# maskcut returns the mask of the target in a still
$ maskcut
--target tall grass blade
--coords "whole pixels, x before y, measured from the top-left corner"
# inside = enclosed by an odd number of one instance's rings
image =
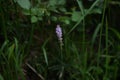
[[[44,43],[42,47],[43,52],[45,60],[45,61],[48,67],[48,60],[47,53],[45,47],[46,45],[49,40],[49,37]]]
[[[102,24],[100,23],[99,23],[95,30],[93,34],[92,41],[91,40],[92,45],[93,45],[97,37],[100,30],[100,28]]]

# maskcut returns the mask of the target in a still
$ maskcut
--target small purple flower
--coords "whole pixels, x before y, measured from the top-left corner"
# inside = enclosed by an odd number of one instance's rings
[[[57,25],[56,29],[56,33],[59,40],[62,40],[62,30],[60,26],[61,25]]]
[[[62,35],[62,30],[60,26],[61,25],[57,25],[56,30],[56,32],[58,39],[59,40],[61,45],[63,45],[62,38],[63,40]]]

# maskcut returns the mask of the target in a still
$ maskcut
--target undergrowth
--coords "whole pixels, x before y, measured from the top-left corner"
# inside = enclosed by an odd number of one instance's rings
[[[120,75],[120,68],[119,70],[120,64],[120,34],[119,30],[120,30],[119,26],[120,26],[119,22],[120,10],[119,12],[120,4],[120,0],[8,0],[10,1],[5,0],[1,0],[0,3],[0,34],[0,80],[118,80]]]

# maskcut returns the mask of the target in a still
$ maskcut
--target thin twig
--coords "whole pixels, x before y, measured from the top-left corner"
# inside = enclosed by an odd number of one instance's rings
[[[43,80],[45,80],[43,76],[36,71],[30,64],[26,63],[27,66],[36,74],[37,74],[37,76]]]

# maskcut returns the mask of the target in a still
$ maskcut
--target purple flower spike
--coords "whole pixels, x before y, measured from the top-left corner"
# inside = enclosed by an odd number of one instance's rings
[[[62,40],[62,30],[60,26],[61,25],[57,25],[56,29],[56,33],[59,40]]]
[[[57,25],[56,29],[56,33],[59,41],[60,41],[60,45],[62,46],[63,45],[62,38],[63,40],[62,35],[62,30],[60,26],[61,25]]]

